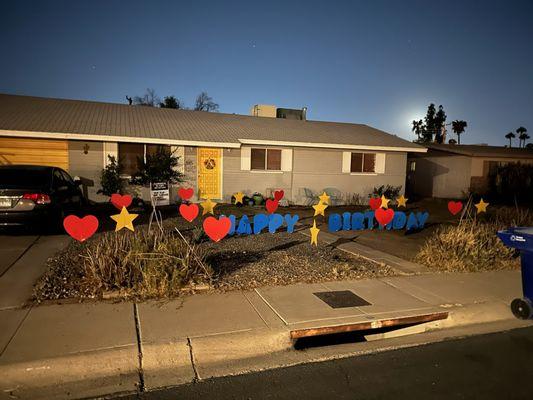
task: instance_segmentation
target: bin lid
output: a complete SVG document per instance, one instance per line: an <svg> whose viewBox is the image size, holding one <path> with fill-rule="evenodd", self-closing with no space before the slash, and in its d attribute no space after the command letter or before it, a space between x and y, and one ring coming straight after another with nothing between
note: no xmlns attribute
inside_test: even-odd
<svg viewBox="0 0 533 400"><path fill-rule="evenodd" d="M506 246L520 250L532 252L533 250L533 227L510 227L509 229L497 232L498 236Z"/></svg>
<svg viewBox="0 0 533 400"><path fill-rule="evenodd" d="M515 233L523 235L528 235L533 237L533 227L519 227L514 230Z"/></svg>

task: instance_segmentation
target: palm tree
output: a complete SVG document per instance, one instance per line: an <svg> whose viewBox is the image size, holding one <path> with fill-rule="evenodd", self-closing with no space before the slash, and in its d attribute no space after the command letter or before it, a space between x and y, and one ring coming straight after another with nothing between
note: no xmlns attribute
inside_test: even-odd
<svg viewBox="0 0 533 400"><path fill-rule="evenodd" d="M509 132L509 133L505 135L505 139L506 137L509 141L509 148L513 147L512 146L512 138L513 140L516 136L513 132Z"/></svg>
<svg viewBox="0 0 533 400"><path fill-rule="evenodd" d="M531 138L530 137L527 133L525 133L521 135L523 139L523 147L525 148L527 147L526 145L526 141Z"/></svg>
<svg viewBox="0 0 533 400"><path fill-rule="evenodd" d="M455 120L453 121L452 122L452 129L455 134L457 134L458 142L459 146L460 144L460 136L463 132L464 134L465 129L467 126L467 122L462 120Z"/></svg>
<svg viewBox="0 0 533 400"><path fill-rule="evenodd" d="M515 130L518 135L519 141L519 147L522 147L522 142L526 140L525 138L527 130L525 127L522 126Z"/></svg>
<svg viewBox="0 0 533 400"><path fill-rule="evenodd" d="M417 141L420 142L420 136L424 130L424 125L423 120L413 120L412 123L412 132L414 132L417 136Z"/></svg>

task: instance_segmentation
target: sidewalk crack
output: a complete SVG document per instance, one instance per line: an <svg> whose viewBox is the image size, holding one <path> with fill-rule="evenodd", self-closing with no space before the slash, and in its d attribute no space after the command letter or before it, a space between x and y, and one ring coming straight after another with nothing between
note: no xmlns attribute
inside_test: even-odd
<svg viewBox="0 0 533 400"><path fill-rule="evenodd" d="M201 380L200 376L199 375L194 357L193 351L192 344L190 337L187 337L187 345L189 349L189 351L190 359L194 374L193 382L197 382Z"/></svg>
<svg viewBox="0 0 533 400"><path fill-rule="evenodd" d="M133 303L133 309L134 315L135 325L137 340L138 353L139 365L139 382L138 391L142 393L145 391L145 385L143 365L143 357L142 336L141 327L138 310L138 307L136 303Z"/></svg>

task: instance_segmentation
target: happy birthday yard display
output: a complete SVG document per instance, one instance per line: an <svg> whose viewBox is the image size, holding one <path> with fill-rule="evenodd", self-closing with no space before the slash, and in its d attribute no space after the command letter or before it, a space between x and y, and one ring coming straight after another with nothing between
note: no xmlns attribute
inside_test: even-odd
<svg viewBox="0 0 533 400"><path fill-rule="evenodd" d="M328 227L329 231L334 232L341 230L356 230L373 229L377 226L374 221L377 221L379 229L395 230L404 229L408 231L423 228L429 216L429 212L411 212L408 217L405 212L399 211L395 211L389 207L390 200L383 195L380 197L369 198L369 205L371 210L363 212L358 212L352 213L346 212L341 215L336 213L330 215L328 221ZM395 199L398 208L401 206L405 208L407 200L403 195Z"/></svg>
<svg viewBox="0 0 533 400"><path fill-rule="evenodd" d="M99 221L95 216L91 215L84 216L82 219L74 215L70 215L63 219L63 225L66 232L72 237L76 240L82 242L86 240L92 236L97 230L99 225Z"/></svg>
<svg viewBox="0 0 533 400"><path fill-rule="evenodd" d="M463 203L460 201L453 201L453 200L448 202L448 209L451 214L454 215L458 214L463 208ZM484 202L483 198L480 198L480 200L477 204L473 204L477 211L476 214L479 214L487 211L487 208L490 203Z"/></svg>
<svg viewBox="0 0 533 400"><path fill-rule="evenodd" d="M191 188L179 188L178 194L182 201L178 209L181 216L188 222L193 222L200 214L199 204L202 208L202 216L206 216L202 223L203 230L212 241L218 242L227 236L238 235L257 235L267 231L273 235L281 228L285 226L287 233L293 233L299 219L298 215L288 213L284 215L278 213L279 203L284 197L284 190L277 190L273 193L273 197L266 200L265 205L266 213L260 213L250 217L243 215L238 218L234 215L226 215L215 216L215 207L219 204L207 198L197 204L190 201L195 191ZM388 203L392 202L383 195L379 197L371 197L368 202L370 210L359 212L332 213L328 217L327 221L328 231L335 232L341 230L384 229L393 230L405 229L408 231L416 229L422 229L429 217L428 212L412 212L408 214L398 210L393 210ZM82 218L70 214L63 222L66 232L75 239L82 242L91 237L97 230L99 225L98 220L94 215L88 215ZM115 233L125 228L134 231L133 222L139 215L130 213L127 209L132 203L132 197L128 195L113 194L110 201L121 213L109 216L116 222ZM309 229L311 245L318 246L318 237L320 230L317 226L316 218L321 216L326 219L325 211L330 205L330 196L325 192L318 196L318 203L311 206L314 210L313 223ZM463 203L451 201L447 204L449 211L455 215L463 208ZM406 207L407 198L402 195L395 199L396 208ZM485 211L488 204L481 199L479 203L475 205L478 214ZM242 203L245 196L242 192L234 193L235 204Z"/></svg>

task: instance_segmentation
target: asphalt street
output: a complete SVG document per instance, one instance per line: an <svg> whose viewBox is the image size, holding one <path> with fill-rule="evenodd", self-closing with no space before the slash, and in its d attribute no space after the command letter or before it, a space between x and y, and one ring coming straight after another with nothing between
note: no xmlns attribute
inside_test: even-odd
<svg viewBox="0 0 533 400"><path fill-rule="evenodd" d="M340 399L533 399L533 327L505 332L450 340L421 346L317 363L312 363L237 376L210 379L174 388L126 397L128 399Z"/></svg>

